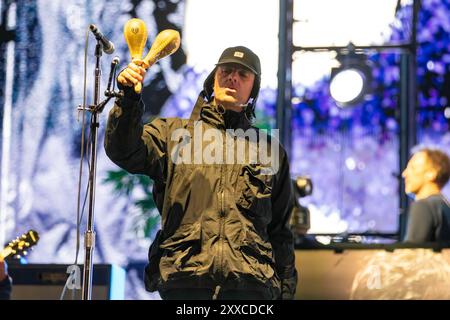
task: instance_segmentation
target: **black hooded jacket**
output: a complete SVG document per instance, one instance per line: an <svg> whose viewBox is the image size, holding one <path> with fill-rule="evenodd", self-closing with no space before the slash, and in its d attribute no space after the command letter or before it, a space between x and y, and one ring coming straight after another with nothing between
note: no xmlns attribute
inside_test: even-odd
<svg viewBox="0 0 450 320"><path fill-rule="evenodd" d="M134 174L146 174L154 180L153 195L161 216L162 229L158 234L149 251L149 263L146 269L146 287L149 291L185 288L226 289L245 290L257 290L265 293L268 298L293 299L296 287L297 277L292 233L289 224L293 200L288 161L285 151L279 144L279 168L274 175L263 174L263 166L259 163L180 163L176 157L191 151L191 161L195 162L196 143L195 128L204 130L217 129L225 142L227 128L246 130L251 127L243 113L232 112L199 99L190 120L177 118L158 118L142 126L143 104L136 95L126 94L124 98L118 99L109 116L105 139L105 149L109 158L120 167ZM231 140L241 139L259 149L259 141L255 143L242 136L234 136ZM209 141L199 141L204 153ZM277 142L269 137L270 144ZM191 143L192 148L185 147Z"/></svg>

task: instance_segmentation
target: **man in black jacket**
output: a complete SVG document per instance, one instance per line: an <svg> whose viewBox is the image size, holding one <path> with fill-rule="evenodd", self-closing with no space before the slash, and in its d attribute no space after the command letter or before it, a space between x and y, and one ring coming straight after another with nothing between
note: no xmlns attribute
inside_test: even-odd
<svg viewBox="0 0 450 320"><path fill-rule="evenodd" d="M259 57L248 48L240 46L225 49L214 69L205 81L204 88L195 105L190 119L158 118L143 126L141 122L144 106L139 95L134 92L133 86L144 79L145 73L140 60L134 60L117 78L119 86L124 92L124 97L117 100L109 116L105 139L105 151L112 161L131 173L146 174L154 180L153 196L160 212L162 228L149 249L149 263L146 268L145 282L148 291L158 290L162 299L293 299L297 281L292 233L289 226L293 197L287 155L276 139L250 125L260 87L261 71Z"/></svg>

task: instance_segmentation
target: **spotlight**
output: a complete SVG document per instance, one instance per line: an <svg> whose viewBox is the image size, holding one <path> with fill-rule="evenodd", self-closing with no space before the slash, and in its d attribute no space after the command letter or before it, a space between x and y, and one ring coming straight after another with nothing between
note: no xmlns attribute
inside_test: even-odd
<svg viewBox="0 0 450 320"><path fill-rule="evenodd" d="M343 107L348 107L353 106L362 101L369 90L371 78L371 69L364 54L359 54L355 53L354 46L350 43L346 50L338 53L337 59L340 64L340 66L331 70L330 90L331 97L336 101L338 106Z"/></svg>
<svg viewBox="0 0 450 320"><path fill-rule="evenodd" d="M450 119L450 108L449 106L445 108L444 111L444 116L446 119Z"/></svg>
<svg viewBox="0 0 450 320"><path fill-rule="evenodd" d="M299 203L299 198L305 197L312 194L313 188L312 182L310 178L306 176L298 176L295 180L291 180L294 190L294 194L295 196L293 209L290 222L292 229L296 235L306 235L306 234L310 227L310 212L308 208L303 206Z"/></svg>
<svg viewBox="0 0 450 320"><path fill-rule="evenodd" d="M313 186L311 178L306 176L300 176L293 180L294 191L297 197L305 197L311 195L313 190Z"/></svg>

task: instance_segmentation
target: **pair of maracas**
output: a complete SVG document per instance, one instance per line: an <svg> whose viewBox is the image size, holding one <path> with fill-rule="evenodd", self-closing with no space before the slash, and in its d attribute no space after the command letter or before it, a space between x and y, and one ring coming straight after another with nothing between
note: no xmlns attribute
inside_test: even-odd
<svg viewBox="0 0 450 320"><path fill-rule="evenodd" d="M175 52L180 47L180 36L178 31L171 29L166 29L159 33L156 37L148 53L144 58L141 66L147 69L157 62L158 60ZM142 59L143 52L147 39L147 29L144 21L133 17L132 19L128 20L124 27L124 35L129 48L132 60L137 59ZM135 92L140 93L142 89L141 81L134 86Z"/></svg>

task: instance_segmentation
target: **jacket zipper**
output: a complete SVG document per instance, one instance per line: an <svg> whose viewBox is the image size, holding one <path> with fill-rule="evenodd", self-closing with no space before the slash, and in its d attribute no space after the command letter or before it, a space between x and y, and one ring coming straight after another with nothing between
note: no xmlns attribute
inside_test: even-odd
<svg viewBox="0 0 450 320"><path fill-rule="evenodd" d="M220 251L220 271L222 275L222 273L224 268L223 263L223 255L224 257L223 251L224 241L225 217L225 194L224 179L223 175L224 169L223 165L221 168L221 183L220 204L220 227L219 231Z"/></svg>
<svg viewBox="0 0 450 320"><path fill-rule="evenodd" d="M219 216L220 214L219 227L219 255L220 253L219 262L219 283L216 287L213 297L213 301L217 299L220 289L224 281L223 270L224 272L224 252L223 254L224 248L224 244L225 214L225 197L224 174L224 169L225 171L224 165L221 166L220 182L220 186L221 190L220 193L220 211Z"/></svg>

